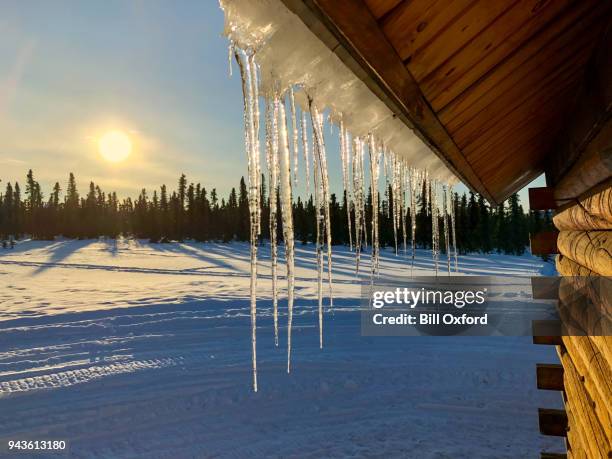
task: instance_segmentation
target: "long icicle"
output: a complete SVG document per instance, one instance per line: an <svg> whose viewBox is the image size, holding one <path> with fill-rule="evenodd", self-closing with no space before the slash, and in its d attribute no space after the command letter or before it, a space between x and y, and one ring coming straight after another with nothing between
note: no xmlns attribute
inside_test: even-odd
<svg viewBox="0 0 612 459"><path fill-rule="evenodd" d="M391 185L392 189L392 203L393 209L392 216L395 250L395 255L398 255L398 231L400 227L400 209L401 187L401 175L400 162L395 155L391 155L392 179Z"/></svg>
<svg viewBox="0 0 612 459"><path fill-rule="evenodd" d="M299 140L297 121L295 101L294 92L292 85L289 90L291 115L292 135L293 157L293 169L294 183L297 187L298 181L298 138Z"/></svg>
<svg viewBox="0 0 612 459"><path fill-rule="evenodd" d="M340 151L342 167L343 189L346 202L347 220L349 239L349 248L352 252L353 247L352 236L351 220L350 216L351 200L350 192L348 183L349 181L350 146L348 136L344 126L344 123L341 119L340 124Z"/></svg>
<svg viewBox="0 0 612 459"><path fill-rule="evenodd" d="M269 224L271 255L271 269L272 279L274 334L275 346L279 346L278 319L278 257L277 234L278 221L277 218L277 199L279 187L278 182L278 172L279 168L278 155L278 127L277 122L278 118L277 109L273 100L266 100L266 155L269 174L269 203L270 211Z"/></svg>
<svg viewBox="0 0 612 459"><path fill-rule="evenodd" d="M449 277L451 273L451 257L450 250L448 213L448 193L447 186L443 184L443 220L444 232L445 246L447 262L447 268Z"/></svg>
<svg viewBox="0 0 612 459"><path fill-rule="evenodd" d="M282 99L277 95L275 102L279 109L278 113L279 117L278 121L280 134L281 170L281 205L287 276L288 302L288 327L287 331L288 335L287 364L287 372L290 373L291 367L291 340L292 330L295 276L294 271L295 262L294 247L294 233L293 226L292 203L291 169L287 125L287 120L284 96Z"/></svg>
<svg viewBox="0 0 612 459"><path fill-rule="evenodd" d="M255 107L258 103L257 90L255 79L256 70L252 54L247 54L243 57L235 50L235 57L240 70L242 85L244 109L245 141L245 147L248 159L249 199L250 229L250 306L253 379L253 388L256 393L258 389L257 380L256 328L256 301L257 279L257 242L259 234L259 217L260 207L259 203L260 191L258 186L259 182L259 144L256 134L255 122L256 118Z"/></svg>
<svg viewBox="0 0 612 459"><path fill-rule="evenodd" d="M352 178L353 192L352 194L354 198L355 238L356 266L356 274L359 274L361 248L362 244L362 234L363 190L363 169L362 165L363 155L363 144L361 139L353 138L353 159Z"/></svg>
<svg viewBox="0 0 612 459"><path fill-rule="evenodd" d="M378 273L379 267L379 242L378 219L378 183L380 167L380 152L376 146L374 137L371 133L369 136L369 144L370 164L371 168L370 173L372 200L372 226L371 230L372 252L372 262L371 271L372 281L375 274Z"/></svg>
<svg viewBox="0 0 612 459"><path fill-rule="evenodd" d="M321 183L323 190L325 221L325 226L327 253L327 264L329 291L330 309L333 309L333 293L332 270L332 249L331 228L330 201L329 182L325 144L323 134L323 114L319 112L317 108L313 103L312 99L309 99L310 110L313 127L313 142L317 142L317 149L319 156L318 160L321 171Z"/></svg>
<svg viewBox="0 0 612 459"><path fill-rule="evenodd" d="M410 205L411 221L411 244L412 250L411 273L412 277L414 267L416 251L416 235L417 225L416 216L417 194L418 180L417 171L413 168L411 168L410 173L410 188L411 196L410 194L411 201Z"/></svg>
<svg viewBox="0 0 612 459"><path fill-rule="evenodd" d="M400 162L400 188L401 186L400 195L400 214L402 228L403 244L403 251L404 257L406 257L407 251L407 223L406 200L406 167L404 162Z"/></svg>
<svg viewBox="0 0 612 459"><path fill-rule="evenodd" d="M324 202L321 172L319 161L320 153L317 142L313 141L313 169L315 208L316 242L317 280L318 315L319 327L319 336L320 348L323 347L323 265L323 255L324 221L324 215L323 206Z"/></svg>
<svg viewBox="0 0 612 459"><path fill-rule="evenodd" d="M301 114L301 136L304 162L306 179L306 188L308 195L310 192L310 169L309 162L310 164L309 154L309 150L307 134L307 118L306 114L302 109Z"/></svg>
<svg viewBox="0 0 612 459"><path fill-rule="evenodd" d="M438 224L439 226L438 213L437 186L437 181L434 180L429 182L431 214L432 222L432 255L435 267L435 272L436 276L438 275L439 265L438 267L439 255L439 231Z"/></svg>
<svg viewBox="0 0 612 459"><path fill-rule="evenodd" d="M453 193L453 188L451 184L450 189L450 209L451 221L452 241L454 257L455 272L458 272L458 261L456 240L455 223L455 211L456 199Z"/></svg>

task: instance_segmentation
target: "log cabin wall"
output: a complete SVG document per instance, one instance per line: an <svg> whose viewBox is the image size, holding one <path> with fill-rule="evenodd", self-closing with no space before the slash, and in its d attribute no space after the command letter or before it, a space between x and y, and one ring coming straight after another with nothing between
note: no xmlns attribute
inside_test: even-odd
<svg viewBox="0 0 612 459"><path fill-rule="evenodd" d="M612 276L612 120L610 114L612 103L612 95L610 44L609 30L587 70L587 76L572 116L568 118L564 135L560 140L557 153L550 161L547 172L547 184L554 186L554 199L559 206L553 220L558 231L556 267L561 276ZM583 458L612 458L612 336L563 336L557 351L563 367L564 401L568 424L567 439L568 457ZM608 308L610 299L604 296L600 301Z"/></svg>

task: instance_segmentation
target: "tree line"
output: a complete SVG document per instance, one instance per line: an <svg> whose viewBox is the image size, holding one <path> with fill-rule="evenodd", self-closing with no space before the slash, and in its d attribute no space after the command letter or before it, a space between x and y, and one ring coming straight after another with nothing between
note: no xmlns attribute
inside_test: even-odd
<svg viewBox="0 0 612 459"><path fill-rule="evenodd" d="M79 194L74 174L70 172L65 190L56 182L48 196L44 196L33 172L28 170L23 193L18 182L6 184L4 192L0 192L0 240L19 239L25 236L35 239L50 240L57 236L72 238L87 238L124 236L148 239L152 242L184 241L189 239L199 241L249 241L249 223L248 191L243 177L236 188L232 188L228 196L220 198L214 187L209 191L199 183L189 183L184 173L178 178L177 188L171 191L164 185L151 193L143 188L136 199L127 197L120 200L115 192L105 192L92 181L84 195ZM536 232L550 224L550 214L538 212L525 213L516 193L498 207L492 207L480 196L470 192L468 196L455 193L453 201L455 215L457 246L460 253L472 252L522 254L528 245L528 232ZM316 238L316 209L311 195L306 201L298 197L293 206L295 240L303 243L314 242ZM339 200L336 194L330 194L330 205L332 240L334 244L349 244L346 193ZM379 199L380 246L395 246L395 234L393 228L393 192L390 184ZM428 248L432 243L431 203L418 198L416 217L416 242L419 247ZM261 200L261 240L269 239L270 202L264 179L262 175ZM366 205L366 227L370 235L372 215L372 190L368 189ZM442 215L439 224L441 248L445 247ZM412 226L410 209L406 207L407 233ZM398 246L403 243L402 224L397 231ZM282 242L282 230L279 217L277 232L278 240ZM351 208L351 218L354 223L354 213ZM409 246L411 236L407 234ZM280 203L277 211L280 216Z"/></svg>

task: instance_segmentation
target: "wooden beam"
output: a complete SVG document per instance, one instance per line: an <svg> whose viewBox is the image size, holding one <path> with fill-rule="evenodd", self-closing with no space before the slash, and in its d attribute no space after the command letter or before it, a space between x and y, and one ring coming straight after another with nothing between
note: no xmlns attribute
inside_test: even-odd
<svg viewBox="0 0 612 459"><path fill-rule="evenodd" d="M529 201L529 205L531 210L545 210L556 209L557 205L554 198L554 189L551 187L538 187L534 188L529 188L528 191Z"/></svg>
<svg viewBox="0 0 612 459"><path fill-rule="evenodd" d="M543 231L536 234L530 236L530 241L531 253L534 255L543 255L554 254L559 253L557 246L558 231Z"/></svg>
<svg viewBox="0 0 612 459"><path fill-rule="evenodd" d="M561 391L564 389L563 380L563 366L559 364L548 364L538 363L536 365L537 389Z"/></svg>
<svg viewBox="0 0 612 459"><path fill-rule="evenodd" d="M542 345L561 345L562 341L561 336L538 336L534 335L533 338L533 344Z"/></svg>
<svg viewBox="0 0 612 459"><path fill-rule="evenodd" d="M334 0L282 0L284 4L308 26L390 109L394 114L417 134L444 163L447 167L474 191L478 192L493 204L498 204L446 130L423 95L418 85L393 47L389 42L365 3L361 0L342 1Z"/></svg>
<svg viewBox="0 0 612 459"><path fill-rule="evenodd" d="M562 323L558 320L534 320L532 323L532 327L533 343L541 345L559 345L563 344L562 339Z"/></svg>
<svg viewBox="0 0 612 459"><path fill-rule="evenodd" d="M540 459L567 459L567 454L565 453L559 453L541 452L540 457Z"/></svg>
<svg viewBox="0 0 612 459"><path fill-rule="evenodd" d="M567 433L568 419L564 410L538 408L538 413L540 433L544 435L552 436L565 437Z"/></svg>

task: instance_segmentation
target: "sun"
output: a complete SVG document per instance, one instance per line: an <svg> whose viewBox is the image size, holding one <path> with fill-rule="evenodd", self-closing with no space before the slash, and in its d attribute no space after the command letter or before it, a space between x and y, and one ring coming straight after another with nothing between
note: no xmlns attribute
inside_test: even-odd
<svg viewBox="0 0 612 459"><path fill-rule="evenodd" d="M128 158L132 150L132 143L129 137L125 132L118 130L113 130L105 133L98 139L98 149L103 158L108 161L116 163L123 161Z"/></svg>

